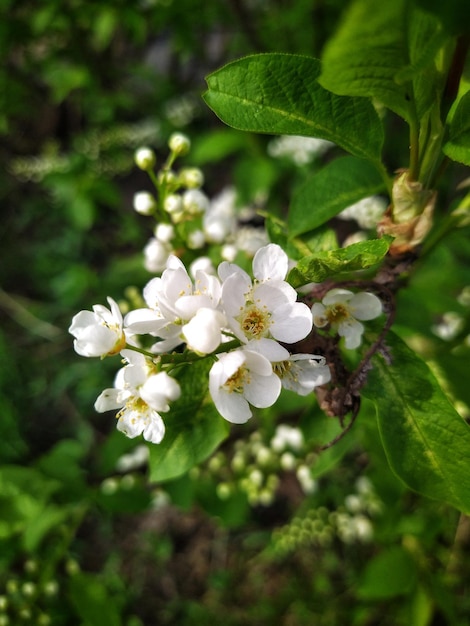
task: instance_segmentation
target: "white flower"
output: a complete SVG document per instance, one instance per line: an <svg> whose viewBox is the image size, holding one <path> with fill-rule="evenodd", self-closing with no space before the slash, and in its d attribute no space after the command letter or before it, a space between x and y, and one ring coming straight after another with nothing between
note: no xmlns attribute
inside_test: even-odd
<svg viewBox="0 0 470 626"><path fill-rule="evenodd" d="M109 309L101 305L93 305L93 311L81 311L73 317L69 332L75 337L74 342L74 348L76 352L82 356L89 357L102 357L113 355L118 353L126 346L126 338L123 329L123 320L122 315L117 304L112 298L108 297Z"/></svg>
<svg viewBox="0 0 470 626"><path fill-rule="evenodd" d="M261 409L270 406L277 400L282 386L280 380L273 372L271 363L260 354L247 350L239 349L234 351L220 355L212 367L209 374L209 390L214 403L219 413L228 421L239 424L244 423L252 416L250 404Z"/></svg>
<svg viewBox="0 0 470 626"><path fill-rule="evenodd" d="M161 277L152 279L146 286L143 293L148 308L138 309L127 314L125 320L126 329L134 333L150 333L164 340L154 345L152 349L159 353L175 347L186 339L190 347L199 353L204 354L211 352L217 348L221 340L221 328L226 325L226 318L218 309L221 292L220 282L216 277L198 269L195 273L195 279L193 283L180 259L172 255L168 259L166 268Z"/></svg>
<svg viewBox="0 0 470 626"><path fill-rule="evenodd" d="M363 292L356 294L348 290L340 288L334 288L327 293L321 303L315 303L311 308L314 326L321 328L329 325L337 331L339 335L345 338L345 347L349 349L357 348L361 342L364 327L358 320L366 321L378 317L382 312L382 304L379 298L373 294Z"/></svg>
<svg viewBox="0 0 470 626"><path fill-rule="evenodd" d="M182 333L187 343L188 348L200 354L209 354L216 350L221 343L223 338L221 329L226 325L226 319L223 313L215 309L202 307L201 306L187 324L183 326Z"/></svg>
<svg viewBox="0 0 470 626"><path fill-rule="evenodd" d="M306 305L296 301L297 293L285 280L288 269L288 258L284 251L276 244L270 244L258 250L253 260L254 282L239 266L226 262L221 263L218 270L220 278L223 280L221 300L230 326L236 336L245 343L266 338L288 343L299 341L308 335L312 327L311 313Z"/></svg>
<svg viewBox="0 0 470 626"><path fill-rule="evenodd" d="M133 202L133 206L135 211L140 214L145 215L151 215L156 207L156 202L154 196L150 193L145 191L134 193Z"/></svg>
<svg viewBox="0 0 470 626"><path fill-rule="evenodd" d="M235 208L236 192L232 187L226 188L212 200L203 217L203 227L206 238L209 242L216 243L223 243L228 236L234 233L236 226L236 212Z"/></svg>
<svg viewBox="0 0 470 626"><path fill-rule="evenodd" d="M324 357L310 354L293 354L287 359L273 364L274 371L280 378L284 388L295 392L299 395L304 396L312 392L315 387L325 384L331 380L331 374Z"/></svg>
<svg viewBox="0 0 470 626"><path fill-rule="evenodd" d="M129 437L133 438L142 434L145 439L152 443L160 443L165 433L165 427L159 412L166 412L170 409L169 402L179 398L181 391L178 382L165 372L152 373L152 368L142 355L126 350L126 357L130 363L118 372L115 381L115 387L103 391L95 402L95 409L99 412L104 412L109 410L120 409L117 415L117 428Z"/></svg>

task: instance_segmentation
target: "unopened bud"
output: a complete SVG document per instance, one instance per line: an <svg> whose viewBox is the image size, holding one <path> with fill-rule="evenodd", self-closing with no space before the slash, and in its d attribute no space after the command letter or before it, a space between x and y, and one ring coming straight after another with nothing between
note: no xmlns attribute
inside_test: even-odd
<svg viewBox="0 0 470 626"><path fill-rule="evenodd" d="M171 214L177 214L183 212L183 204L181 196L174 194L170 194L165 198L164 203L164 210Z"/></svg>
<svg viewBox="0 0 470 626"><path fill-rule="evenodd" d="M181 133L173 133L170 137L168 143L170 150L178 156L182 156L188 153L190 149L190 142L189 138L185 135Z"/></svg>
<svg viewBox="0 0 470 626"><path fill-rule="evenodd" d="M198 168L185 168L179 171L179 180L183 187L192 189L201 187L204 182L204 177L202 171Z"/></svg>
<svg viewBox="0 0 470 626"><path fill-rule="evenodd" d="M150 148L146 147L142 147L136 151L134 156L134 160L136 164L141 170L145 171L149 171L155 166L156 162L156 157L154 151Z"/></svg>
<svg viewBox="0 0 470 626"><path fill-rule="evenodd" d="M151 193L144 191L135 194L133 200L133 207L136 212L143 215L151 215L156 207L156 202L154 197Z"/></svg>

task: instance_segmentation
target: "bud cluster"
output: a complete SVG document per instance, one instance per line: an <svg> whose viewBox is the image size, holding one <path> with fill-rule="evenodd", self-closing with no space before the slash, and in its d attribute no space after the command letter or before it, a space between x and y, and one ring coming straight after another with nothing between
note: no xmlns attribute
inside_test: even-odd
<svg viewBox="0 0 470 626"><path fill-rule="evenodd" d="M295 516L288 524L275 530L272 537L273 549L276 555L281 556L309 546L316 545L323 547L330 546L335 538L346 544L371 542L374 533L373 520L382 512L382 503L375 492L369 480L365 477L360 477L355 484L355 491L347 496L337 509L330 510L324 506L316 508L309 508L306 514Z"/></svg>

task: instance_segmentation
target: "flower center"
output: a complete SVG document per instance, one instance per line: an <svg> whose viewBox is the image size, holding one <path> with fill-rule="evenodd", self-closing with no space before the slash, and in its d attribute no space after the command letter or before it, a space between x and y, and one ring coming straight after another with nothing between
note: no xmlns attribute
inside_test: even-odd
<svg viewBox="0 0 470 626"><path fill-rule="evenodd" d="M268 312L259 309L255 304L244 311L241 317L241 329L248 338L253 339L258 339L264 336L268 333L270 322L270 316Z"/></svg>
<svg viewBox="0 0 470 626"><path fill-rule="evenodd" d="M282 379L283 378L287 375L289 375L289 373L292 367L292 361L288 360L283 361L275 363L272 364L274 373L279 377Z"/></svg>
<svg viewBox="0 0 470 626"><path fill-rule="evenodd" d="M134 412L134 415L140 416L145 414L149 406L140 398L135 396L131 396L127 401L123 408L116 414L116 418L119 419L127 412ZM131 420L134 425L136 421L136 416Z"/></svg>
<svg viewBox="0 0 470 626"><path fill-rule="evenodd" d="M249 372L245 367L241 367L228 379L223 386L224 389L230 393L243 393L244 385L250 382Z"/></svg>
<svg viewBox="0 0 470 626"><path fill-rule="evenodd" d="M349 308L345 304L341 303L337 303L331 305L326 308L325 314L330 324L338 324L348 319L350 316Z"/></svg>

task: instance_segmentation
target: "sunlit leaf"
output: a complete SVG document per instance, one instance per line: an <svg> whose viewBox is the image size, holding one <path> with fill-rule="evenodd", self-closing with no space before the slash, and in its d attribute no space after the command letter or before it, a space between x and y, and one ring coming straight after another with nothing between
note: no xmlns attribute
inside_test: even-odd
<svg viewBox="0 0 470 626"><path fill-rule="evenodd" d="M470 513L470 428L455 410L424 361L393 333L387 335L387 345L390 350L390 363L381 357L376 358L364 392L376 405L378 425L387 458L393 471L410 488L428 497L447 502L463 512Z"/></svg>
<svg viewBox="0 0 470 626"><path fill-rule="evenodd" d="M310 282L321 282L337 274L368 268L380 262L386 255L392 241L392 237L384 237L380 239L356 243L342 249L321 252L302 258L295 267L290 270L287 281L295 288L299 287Z"/></svg>
<svg viewBox="0 0 470 626"><path fill-rule="evenodd" d="M384 182L376 168L367 161L356 157L349 156L334 160L312 176L295 194L289 209L288 222L290 236L294 237L312 230L320 226L344 209L365 197L378 193L384 189Z"/></svg>
<svg viewBox="0 0 470 626"><path fill-rule="evenodd" d="M379 162L383 140L383 130L379 118L370 102L364 99L337 96L323 88L317 81L320 71L320 61L311 57L273 53L249 56L228 64L207 77L208 90L203 97L210 108L227 124L241 130L262 133L300 135L320 138L332 141L357 156Z"/></svg>
<svg viewBox="0 0 470 626"><path fill-rule="evenodd" d="M171 411L164 415L166 430L163 441L159 444L150 446L150 480L159 482L175 478L185 473L195 465L205 460L228 435L229 429L228 423L220 416L211 402L206 402L207 390L208 372L212 362L208 359L196 363L184 369L182 375L178 378L182 391L180 400L172 404Z"/></svg>

